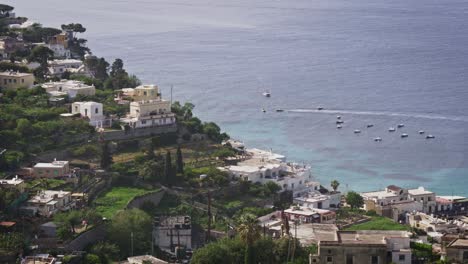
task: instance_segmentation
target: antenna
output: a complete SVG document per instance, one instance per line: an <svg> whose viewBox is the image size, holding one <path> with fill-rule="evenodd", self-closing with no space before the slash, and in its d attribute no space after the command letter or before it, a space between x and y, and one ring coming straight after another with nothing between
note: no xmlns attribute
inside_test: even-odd
<svg viewBox="0 0 468 264"><path fill-rule="evenodd" d="M170 96L170 101L172 107L173 97L173 86L171 83Z"/></svg>

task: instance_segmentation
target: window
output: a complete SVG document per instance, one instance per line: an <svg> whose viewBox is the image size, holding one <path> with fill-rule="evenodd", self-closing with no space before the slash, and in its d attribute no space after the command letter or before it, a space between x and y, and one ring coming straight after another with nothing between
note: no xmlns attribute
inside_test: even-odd
<svg viewBox="0 0 468 264"><path fill-rule="evenodd" d="M17 83L17 80L15 79L12 81L15 83Z"/></svg>
<svg viewBox="0 0 468 264"><path fill-rule="evenodd" d="M146 120L142 120L141 123L142 124L146 124Z"/></svg>
<svg viewBox="0 0 468 264"><path fill-rule="evenodd" d="M404 255L399 255L399 261L404 261L406 256Z"/></svg>
<svg viewBox="0 0 468 264"><path fill-rule="evenodd" d="M24 83L24 79L21 79L21 82Z"/></svg>
<svg viewBox="0 0 468 264"><path fill-rule="evenodd" d="M429 198L426 200L431 201L432 200L431 197L427 197Z"/></svg>
<svg viewBox="0 0 468 264"><path fill-rule="evenodd" d="M97 108L95 108L95 113L98 114L99 113L99 109Z"/></svg>
<svg viewBox="0 0 468 264"><path fill-rule="evenodd" d="M463 254L463 260L465 260L463 261L468 260L468 251L464 251Z"/></svg>
<svg viewBox="0 0 468 264"><path fill-rule="evenodd" d="M379 257L377 256L371 256L371 264L378 264L379 262Z"/></svg>
<svg viewBox="0 0 468 264"><path fill-rule="evenodd" d="M346 264L353 264L353 255L346 255Z"/></svg>
<svg viewBox="0 0 468 264"><path fill-rule="evenodd" d="M326 261L330 263L333 262L333 257L331 256L327 256Z"/></svg>
<svg viewBox="0 0 468 264"><path fill-rule="evenodd" d="M9 83L12 83L12 79L8 79Z"/></svg>
<svg viewBox="0 0 468 264"><path fill-rule="evenodd" d="M332 254L332 251L330 250L327 251L328 254Z"/></svg>

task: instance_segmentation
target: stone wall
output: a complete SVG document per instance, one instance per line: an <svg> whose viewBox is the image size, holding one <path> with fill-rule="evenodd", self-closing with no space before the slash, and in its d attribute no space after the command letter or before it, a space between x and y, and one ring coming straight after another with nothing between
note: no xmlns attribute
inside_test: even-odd
<svg viewBox="0 0 468 264"><path fill-rule="evenodd" d="M146 202L151 202L157 205L159 204L165 193L165 191L164 190L161 190L157 191L145 194L134 198L127 204L126 208L129 209L135 208L139 208Z"/></svg>
<svg viewBox="0 0 468 264"><path fill-rule="evenodd" d="M105 131L102 135L103 139L106 140L118 140L131 139L133 138L149 136L153 134L158 135L156 134L161 134L175 132L177 131L177 125L173 125L161 126L135 129L131 129L128 131L121 130L109 131Z"/></svg>
<svg viewBox="0 0 468 264"><path fill-rule="evenodd" d="M65 249L69 251L82 251L88 245L92 243L95 243L104 239L105 239L106 235L106 228L105 224L101 224L88 231L87 231L68 243L69 244L65 245Z"/></svg>

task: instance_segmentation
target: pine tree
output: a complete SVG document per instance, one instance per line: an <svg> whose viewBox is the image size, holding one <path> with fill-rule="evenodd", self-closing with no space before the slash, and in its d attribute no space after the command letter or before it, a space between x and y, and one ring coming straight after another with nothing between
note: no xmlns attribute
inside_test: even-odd
<svg viewBox="0 0 468 264"><path fill-rule="evenodd" d="M177 151L176 161L176 165L177 173L179 174L183 174L184 172L184 170L183 165L184 167L182 153L180 147L181 146L178 146Z"/></svg>
<svg viewBox="0 0 468 264"><path fill-rule="evenodd" d="M104 142L102 146L101 160L100 164L102 169L108 169L112 163L112 156L109 149L108 142Z"/></svg>

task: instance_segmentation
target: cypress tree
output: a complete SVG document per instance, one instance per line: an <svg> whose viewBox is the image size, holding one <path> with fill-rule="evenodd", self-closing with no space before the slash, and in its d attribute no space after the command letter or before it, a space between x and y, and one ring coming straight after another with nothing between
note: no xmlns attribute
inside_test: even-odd
<svg viewBox="0 0 468 264"><path fill-rule="evenodd" d="M165 165L165 182L171 185L173 181L174 180L172 176L173 172L172 164L171 155L169 151L166 152Z"/></svg>
<svg viewBox="0 0 468 264"><path fill-rule="evenodd" d="M101 160L100 162L101 168L106 169L108 169L112 163L112 156L109 149L108 142L104 142L102 146Z"/></svg>
<svg viewBox="0 0 468 264"><path fill-rule="evenodd" d="M182 153L179 145L177 149L176 163L177 173L179 174L183 174L184 172L184 170L183 165L184 167Z"/></svg>

